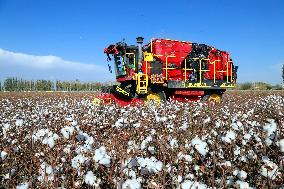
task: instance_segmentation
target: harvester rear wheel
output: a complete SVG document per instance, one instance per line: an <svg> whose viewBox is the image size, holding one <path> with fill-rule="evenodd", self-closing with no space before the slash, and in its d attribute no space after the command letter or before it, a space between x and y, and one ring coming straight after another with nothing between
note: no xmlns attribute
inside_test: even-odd
<svg viewBox="0 0 284 189"><path fill-rule="evenodd" d="M209 102L213 102L220 103L221 101L221 95L215 94L214 94L210 95L210 97L208 99Z"/></svg>

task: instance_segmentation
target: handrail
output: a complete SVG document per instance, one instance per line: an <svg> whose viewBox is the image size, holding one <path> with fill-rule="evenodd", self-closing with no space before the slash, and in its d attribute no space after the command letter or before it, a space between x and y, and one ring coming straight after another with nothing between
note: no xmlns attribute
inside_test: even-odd
<svg viewBox="0 0 284 189"><path fill-rule="evenodd" d="M228 78L229 72L229 68L228 63L230 62L231 63L233 61L227 61L226 64L226 71L227 79L227 83L229 83L229 76ZM232 74L231 76L231 83L232 81Z"/></svg>
<svg viewBox="0 0 284 189"><path fill-rule="evenodd" d="M220 61L222 60L215 60L212 62L210 62L210 64L214 64L214 85L216 81L216 62Z"/></svg>
<svg viewBox="0 0 284 189"><path fill-rule="evenodd" d="M231 70L231 84L233 81L233 66L232 61L230 61L231 65L230 64Z"/></svg>
<svg viewBox="0 0 284 189"><path fill-rule="evenodd" d="M172 58L177 56L172 55L168 55L167 57L166 55L166 68L163 69L166 69L166 79L167 81L168 73L168 69L172 69L170 68L168 68L168 58ZM175 68L174 67L174 69L175 69Z"/></svg>
<svg viewBox="0 0 284 189"><path fill-rule="evenodd" d="M183 69L184 71L184 81L186 81L186 75L187 71L186 73L187 70L190 71L194 69L190 68L188 70L186 66L187 62L185 58L184 61L185 59L185 68Z"/></svg>
<svg viewBox="0 0 284 189"><path fill-rule="evenodd" d="M202 82L201 78L202 76L202 72L206 72L211 70L203 70L201 69L202 65L202 60L207 60L207 61L211 59L205 58L193 58L193 60L199 60L199 77L200 83L199 81L200 85Z"/></svg>

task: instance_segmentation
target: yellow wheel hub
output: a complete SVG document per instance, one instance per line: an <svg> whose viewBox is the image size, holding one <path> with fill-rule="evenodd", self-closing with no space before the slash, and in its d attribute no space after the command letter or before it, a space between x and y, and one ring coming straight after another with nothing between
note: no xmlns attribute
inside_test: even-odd
<svg viewBox="0 0 284 189"><path fill-rule="evenodd" d="M152 103L152 102L156 104L160 104L161 100L160 96L158 94L154 93L151 93L147 95L146 100L147 105L148 103Z"/></svg>
<svg viewBox="0 0 284 189"><path fill-rule="evenodd" d="M92 104L96 106L101 104L101 100L100 99L95 97L92 102Z"/></svg>
<svg viewBox="0 0 284 189"><path fill-rule="evenodd" d="M220 103L221 101L221 96L217 94L212 94L209 98L208 100L211 102L215 102Z"/></svg>

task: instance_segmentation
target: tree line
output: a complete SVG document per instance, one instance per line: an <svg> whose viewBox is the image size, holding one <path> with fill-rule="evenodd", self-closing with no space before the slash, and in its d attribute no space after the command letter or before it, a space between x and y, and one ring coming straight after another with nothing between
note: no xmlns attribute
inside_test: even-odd
<svg viewBox="0 0 284 189"><path fill-rule="evenodd" d="M237 85L236 89L239 90L280 90L284 89L280 84L272 85L267 83L261 82L244 82L246 83L241 83L237 84Z"/></svg>
<svg viewBox="0 0 284 189"><path fill-rule="evenodd" d="M93 91L100 90L102 86L106 85L105 84L98 82L82 82L78 80L72 81L66 81L38 80L28 80L20 79L12 77L12 78L6 78L2 84L0 80L0 91L20 91L18 92L25 91Z"/></svg>

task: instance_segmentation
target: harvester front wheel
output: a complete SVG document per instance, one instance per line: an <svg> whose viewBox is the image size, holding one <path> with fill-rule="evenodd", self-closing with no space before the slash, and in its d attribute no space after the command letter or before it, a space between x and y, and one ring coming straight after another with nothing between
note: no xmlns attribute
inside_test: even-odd
<svg viewBox="0 0 284 189"><path fill-rule="evenodd" d="M160 104L161 102L161 98L158 93L149 93L146 97L145 103L146 102L148 105L149 103Z"/></svg>
<svg viewBox="0 0 284 189"><path fill-rule="evenodd" d="M93 105L97 106L101 104L102 103L100 99L95 97L92 102Z"/></svg>

